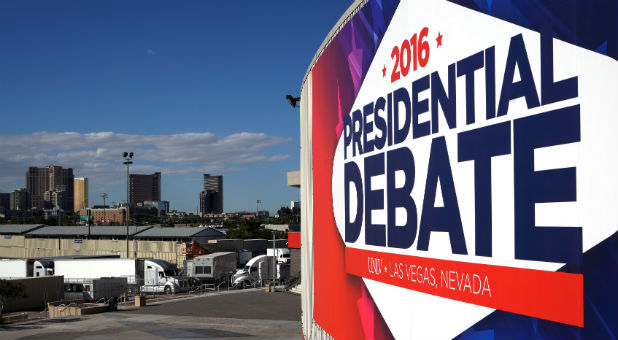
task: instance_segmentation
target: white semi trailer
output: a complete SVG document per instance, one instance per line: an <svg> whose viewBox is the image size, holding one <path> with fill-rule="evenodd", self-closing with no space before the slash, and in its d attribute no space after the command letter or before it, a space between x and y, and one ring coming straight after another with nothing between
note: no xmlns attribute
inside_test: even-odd
<svg viewBox="0 0 618 340"><path fill-rule="evenodd" d="M13 278L36 277L49 276L54 275L54 262L49 260L35 259L2 259L0 262L0 278Z"/></svg>
<svg viewBox="0 0 618 340"><path fill-rule="evenodd" d="M126 277L128 286L139 286L142 292L153 292L174 293L186 286L186 282L178 273L175 265L162 260L150 259L94 258L96 259L55 259L55 275L64 275L65 285L84 284L92 284L92 280L107 277Z"/></svg>

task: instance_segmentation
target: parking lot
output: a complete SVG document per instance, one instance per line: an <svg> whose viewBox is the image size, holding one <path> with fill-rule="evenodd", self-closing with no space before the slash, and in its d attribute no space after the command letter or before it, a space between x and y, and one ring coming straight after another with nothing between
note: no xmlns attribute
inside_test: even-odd
<svg viewBox="0 0 618 340"><path fill-rule="evenodd" d="M0 339L190 339L236 339L240 338L269 339L301 339L300 309L300 296L282 292L267 293L260 289L214 293L203 296L185 297L174 300L155 302L144 307L121 306L118 311L79 317L74 317L23 322L0 326Z"/></svg>

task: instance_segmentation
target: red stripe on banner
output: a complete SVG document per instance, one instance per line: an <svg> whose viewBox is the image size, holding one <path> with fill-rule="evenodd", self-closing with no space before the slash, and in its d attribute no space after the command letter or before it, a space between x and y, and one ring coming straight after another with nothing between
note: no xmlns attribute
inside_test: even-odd
<svg viewBox="0 0 618 340"><path fill-rule="evenodd" d="M346 247L345 256L345 267L347 273L396 286L451 299L519 314L584 327L583 288L583 275L559 272L555 272L444 260L379 252L358 249Z"/></svg>
<svg viewBox="0 0 618 340"><path fill-rule="evenodd" d="M301 247L301 241L300 232L288 232L288 248L300 249Z"/></svg>

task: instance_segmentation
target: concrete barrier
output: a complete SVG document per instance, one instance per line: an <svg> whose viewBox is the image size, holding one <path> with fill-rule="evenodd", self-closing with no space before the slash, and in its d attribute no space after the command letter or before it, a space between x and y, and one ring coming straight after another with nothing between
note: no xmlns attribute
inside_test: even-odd
<svg viewBox="0 0 618 340"><path fill-rule="evenodd" d="M83 300L72 300L74 301L52 302L48 303L48 312L49 318L55 318L73 316L78 316L92 314L101 313L105 312L109 310L109 306L106 304L85 303Z"/></svg>
<svg viewBox="0 0 618 340"><path fill-rule="evenodd" d="M2 318L2 323L10 323L20 321L28 320L28 314L26 313L22 313L18 314L8 315L3 315Z"/></svg>

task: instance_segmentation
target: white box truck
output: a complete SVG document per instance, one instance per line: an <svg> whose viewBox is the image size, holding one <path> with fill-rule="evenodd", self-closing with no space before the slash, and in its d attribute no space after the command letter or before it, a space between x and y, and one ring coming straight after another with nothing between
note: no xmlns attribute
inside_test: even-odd
<svg viewBox="0 0 618 340"><path fill-rule="evenodd" d="M54 275L54 262L49 260L35 259L2 259L0 262L0 278L13 278L36 277L49 276Z"/></svg>
<svg viewBox="0 0 618 340"><path fill-rule="evenodd" d="M133 259L111 258L96 258L92 259L55 259L55 271L56 275L64 275L65 287L69 286L72 291L75 287L69 285L80 284L92 284L92 280L104 277L111 277L126 278L128 286L139 286L142 292L155 292L174 293L186 287L186 280L179 276L175 265L162 260L152 259Z"/></svg>
<svg viewBox="0 0 618 340"><path fill-rule="evenodd" d="M237 257L237 252L217 252L215 253L199 256L189 260L184 260L184 265L187 277L197 280L200 282L220 282L226 279L236 271Z"/></svg>

